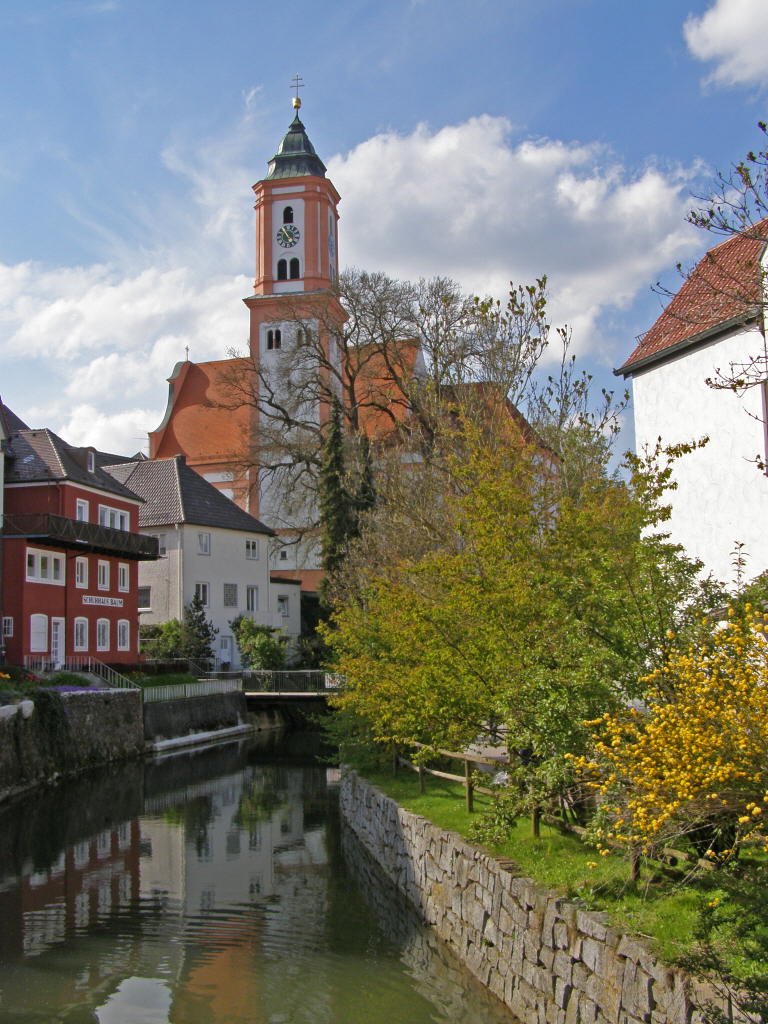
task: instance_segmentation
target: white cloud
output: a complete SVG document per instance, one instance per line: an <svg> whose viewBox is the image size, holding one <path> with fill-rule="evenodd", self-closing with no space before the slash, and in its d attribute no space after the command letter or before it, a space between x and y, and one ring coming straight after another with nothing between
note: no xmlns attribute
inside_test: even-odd
<svg viewBox="0 0 768 1024"><path fill-rule="evenodd" d="M600 351L602 344L600 325L605 314L626 307L662 272L693 253L699 238L684 222L685 188L693 170L663 171L651 165L633 173L620 165L603 146L548 140L515 140L506 119L483 116L437 130L421 125L409 135L380 134L328 162L330 176L342 195L340 247L341 262L408 278L438 274L452 276L468 290L505 297L510 280L527 283L543 273L550 275L553 322L570 321L579 351ZM131 454L140 447L139 439L160 422L166 399L166 379L188 344L193 361L223 358L231 347L244 348L249 320L241 299L251 290L253 220L243 146L254 152L254 138L242 129L254 119L255 95L248 94L243 120L222 138L195 146L167 145L163 160L181 183L171 204L163 196L149 215L154 219L144 248L122 248L98 265L53 268L31 263L0 267L0 357L3 361L2 393L34 425L49 425L74 443L90 442L112 451ZM28 393L35 399L15 403L16 395ZM271 153L275 139L255 150Z"/></svg>
<svg viewBox="0 0 768 1024"><path fill-rule="evenodd" d="M134 454L140 451L147 453L147 431L157 426L159 421L156 411L142 408L131 408L120 412L110 413L89 403L82 403L72 407L58 432L72 445L93 445L101 450L118 454Z"/></svg>
<svg viewBox="0 0 768 1024"><path fill-rule="evenodd" d="M503 118L482 116L432 132L423 124L408 136L384 133L329 161L329 172L341 194L343 261L409 278L444 273L479 294L505 295L510 281L529 282L546 272L550 280L553 318L570 322L579 351L593 350L599 346L599 318L608 308L624 308L665 269L692 253L699 243L696 232L683 221L687 206L685 186L694 169L665 172L651 165L633 174L616 162L604 147L551 140L513 141L511 125Z"/></svg>
<svg viewBox="0 0 768 1024"><path fill-rule="evenodd" d="M690 16L684 24L684 36L690 52L701 61L714 61L717 65L707 81L729 86L749 84L768 85L768 63L766 59L766 43L768 39L768 4L763 0L715 0L714 4L700 17Z"/></svg>

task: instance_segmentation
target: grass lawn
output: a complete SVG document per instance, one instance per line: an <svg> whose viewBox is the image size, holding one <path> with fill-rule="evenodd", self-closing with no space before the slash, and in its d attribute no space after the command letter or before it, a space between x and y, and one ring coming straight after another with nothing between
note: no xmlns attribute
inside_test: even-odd
<svg viewBox="0 0 768 1024"><path fill-rule="evenodd" d="M718 873L712 871L682 885L682 877L650 865L643 865L639 882L629 882L629 862L618 853L603 856L575 836L565 834L542 822L540 838L533 838L530 819L521 818L505 843L487 848L491 853L510 858L519 864L524 874L538 882L567 896L580 899L590 908L608 911L615 925L623 930L648 937L659 956L670 962L692 946L700 903L718 889ZM391 772L366 773L367 779L406 809L423 816L437 825L457 832L467 838L470 824L490 802L490 798L475 793L473 815L466 812L464 790L460 783L427 776L424 794L420 794L416 775L406 769L393 776Z"/></svg>

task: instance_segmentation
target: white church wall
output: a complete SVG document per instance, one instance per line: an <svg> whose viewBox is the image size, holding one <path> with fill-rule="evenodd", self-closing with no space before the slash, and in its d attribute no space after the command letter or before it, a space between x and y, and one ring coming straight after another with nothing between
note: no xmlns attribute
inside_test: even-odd
<svg viewBox="0 0 768 1024"><path fill-rule="evenodd" d="M761 389L753 387L742 396L708 387L705 380L715 376L718 368L727 371L731 363L740 363L762 349L762 336L755 329L739 331L639 372L633 378L634 411L637 452L654 447L659 436L665 445L692 441L708 435L708 445L679 459L673 475L678 488L667 495L673 511L667 527L673 539L683 545L690 556L701 559L706 569L725 582L733 580L732 555L737 542L743 542L748 558L746 574L749 578L768 568L768 478L755 465L755 456L766 458Z"/></svg>

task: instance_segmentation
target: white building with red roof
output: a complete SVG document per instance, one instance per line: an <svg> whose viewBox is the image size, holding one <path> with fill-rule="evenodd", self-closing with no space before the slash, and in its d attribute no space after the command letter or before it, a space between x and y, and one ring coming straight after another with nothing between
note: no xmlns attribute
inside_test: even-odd
<svg viewBox="0 0 768 1024"><path fill-rule="evenodd" d="M768 385L757 378L766 370L763 289L768 219L708 250L650 330L640 337L634 351L616 373L632 380L637 452L654 448L659 438L665 445L710 438L707 444L680 459L674 470L675 489L670 494L672 513L668 526L671 536L718 578L729 584L734 579L733 558L738 543L747 556L746 573L749 578L768 568L768 478L760 466L768 457L766 427ZM709 382L740 375L740 369L752 365L752 386L732 389L712 387Z"/></svg>

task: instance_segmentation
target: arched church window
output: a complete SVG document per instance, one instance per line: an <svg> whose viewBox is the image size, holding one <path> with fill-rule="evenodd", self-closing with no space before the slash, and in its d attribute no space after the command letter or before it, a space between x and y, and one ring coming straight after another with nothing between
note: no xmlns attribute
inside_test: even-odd
<svg viewBox="0 0 768 1024"><path fill-rule="evenodd" d="M300 279L300 262L298 258L295 257L290 260L290 280Z"/></svg>
<svg viewBox="0 0 768 1024"><path fill-rule="evenodd" d="M277 281L284 281L288 279L287 266L287 259L279 259L277 265Z"/></svg>
<svg viewBox="0 0 768 1024"><path fill-rule="evenodd" d="M267 350L276 350L281 348L281 329L271 329L267 331L266 338L266 346Z"/></svg>
<svg viewBox="0 0 768 1024"><path fill-rule="evenodd" d="M274 349L281 349L281 330L277 328L274 332Z"/></svg>
<svg viewBox="0 0 768 1024"><path fill-rule="evenodd" d="M283 213L283 224L292 224L294 221L293 208L290 206L285 206Z"/></svg>

